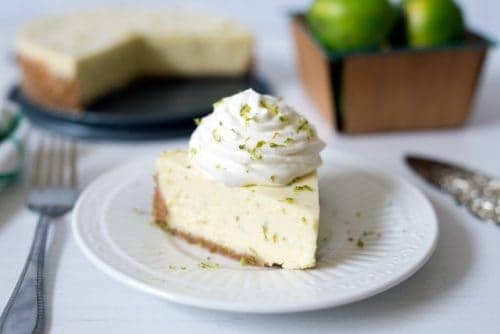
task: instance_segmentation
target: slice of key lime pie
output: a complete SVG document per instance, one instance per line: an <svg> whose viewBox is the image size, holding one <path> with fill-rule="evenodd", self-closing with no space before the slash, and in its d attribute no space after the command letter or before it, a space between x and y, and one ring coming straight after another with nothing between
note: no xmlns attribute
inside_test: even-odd
<svg viewBox="0 0 500 334"><path fill-rule="evenodd" d="M315 267L319 216L318 179L315 171L321 163L320 153L324 145L309 122L279 98L260 94L250 89L216 102L212 113L201 120L189 143L189 151L176 150L163 153L157 160L155 173L156 185L153 207L153 213L156 223L171 233L216 252L238 259L244 263L293 269L302 269Z"/></svg>

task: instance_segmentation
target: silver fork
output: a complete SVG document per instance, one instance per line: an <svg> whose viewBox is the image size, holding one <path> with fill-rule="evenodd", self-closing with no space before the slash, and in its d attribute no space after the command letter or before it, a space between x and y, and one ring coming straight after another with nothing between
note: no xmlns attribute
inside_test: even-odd
<svg viewBox="0 0 500 334"><path fill-rule="evenodd" d="M0 319L0 334L43 333L45 322L44 293L43 270L48 228L51 220L59 217L71 210L77 198L76 147L75 143L54 138L45 138L41 137L37 151L32 176L32 188L28 195L27 204L29 209L40 214L29 254L20 277Z"/></svg>

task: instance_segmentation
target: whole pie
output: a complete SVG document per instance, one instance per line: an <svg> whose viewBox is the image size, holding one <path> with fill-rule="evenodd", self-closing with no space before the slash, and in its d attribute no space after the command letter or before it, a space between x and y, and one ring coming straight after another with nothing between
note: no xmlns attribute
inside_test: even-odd
<svg viewBox="0 0 500 334"><path fill-rule="evenodd" d="M183 12L163 10L155 11L124 9L115 9L71 14L42 18L29 22L21 28L16 40L16 51L22 72L22 88L24 93L33 100L45 106L62 109L79 109L141 77L173 77L238 76L248 73L251 65L253 41L251 33L241 25L210 14L190 14Z"/></svg>
<svg viewBox="0 0 500 334"><path fill-rule="evenodd" d="M316 170L321 162L319 154L324 145L309 122L280 99L248 90L214 103L214 112L201 120L190 141L189 150L176 150L164 152L157 160L155 171L156 188L153 203L153 215L156 223L170 233L219 253L235 258L243 263L265 266L277 266L290 269L314 268L319 222L319 194Z"/></svg>

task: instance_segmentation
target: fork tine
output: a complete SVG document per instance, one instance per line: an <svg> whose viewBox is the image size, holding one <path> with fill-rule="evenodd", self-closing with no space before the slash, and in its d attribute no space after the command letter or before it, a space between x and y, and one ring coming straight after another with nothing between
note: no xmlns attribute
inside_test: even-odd
<svg viewBox="0 0 500 334"><path fill-rule="evenodd" d="M63 152L61 163L63 164L63 168L62 177L63 175L62 185L67 187L71 187L72 185L71 175L72 171L72 165L71 161L72 157L71 147L72 143L71 141L64 141L62 145L63 146L62 150L64 153Z"/></svg>
<svg viewBox="0 0 500 334"><path fill-rule="evenodd" d="M40 166L41 177L39 180L38 186L41 187L58 186L59 163L58 160L59 156L58 151L58 141L55 137L51 136L43 136L45 142L44 149L44 153L40 161L41 168Z"/></svg>
<svg viewBox="0 0 500 334"><path fill-rule="evenodd" d="M67 168L66 167L66 157L67 155L65 141L60 138L59 137L58 144L58 167L56 177L57 175L57 186L65 186L65 172Z"/></svg>
<svg viewBox="0 0 500 334"><path fill-rule="evenodd" d="M58 187L77 187L77 182L76 159L77 154L76 149L76 145L74 141L66 141L59 138L53 137L42 136L39 141L32 176L32 187L43 187L47 186Z"/></svg>
<svg viewBox="0 0 500 334"><path fill-rule="evenodd" d="M70 181L71 187L76 188L77 186L77 170L76 166L77 152L77 146L75 142L71 140L70 145Z"/></svg>
<svg viewBox="0 0 500 334"><path fill-rule="evenodd" d="M48 149L49 153L46 161L47 167L47 181L45 186L57 186L57 177L59 165L57 162L58 154L58 143L57 139L51 136L49 140L49 147Z"/></svg>
<svg viewBox="0 0 500 334"><path fill-rule="evenodd" d="M66 141L60 138L54 138L54 143L53 147L54 149L54 153L52 159L52 183L49 185L60 187L68 186L71 181L67 182L66 180L68 175L70 175L71 163L68 169L68 162L71 158L71 153L67 146Z"/></svg>
<svg viewBox="0 0 500 334"><path fill-rule="evenodd" d="M69 152L67 146L68 146L66 140L61 139L60 146L59 165L60 163L60 173L57 175L59 176L58 185L64 187L68 186L67 176L68 174L68 168Z"/></svg>
<svg viewBox="0 0 500 334"><path fill-rule="evenodd" d="M45 140L44 137L41 137L38 143L37 148L35 160L32 171L32 177L31 179L32 187L40 187L44 181L43 179L42 181L43 175L43 158L45 149L45 145L44 144Z"/></svg>

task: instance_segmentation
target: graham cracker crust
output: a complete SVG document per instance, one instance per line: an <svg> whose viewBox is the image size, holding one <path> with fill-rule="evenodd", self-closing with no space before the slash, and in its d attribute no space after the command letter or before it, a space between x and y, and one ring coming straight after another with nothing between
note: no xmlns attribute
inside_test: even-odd
<svg viewBox="0 0 500 334"><path fill-rule="evenodd" d="M165 203L163 195L157 186L155 186L152 207L152 213L154 222L161 228L167 232L192 244L195 244L207 249L211 252L220 254L224 256L229 257L249 265L272 267L274 265L265 262L254 255L239 253L213 242L197 236L179 230L168 226L167 218L168 214L168 209Z"/></svg>
<svg viewBox="0 0 500 334"><path fill-rule="evenodd" d="M79 90L77 81L62 78L53 74L46 65L42 62L18 55L17 59L22 72L22 80L21 87L23 92L28 98L45 107L68 111L75 111L82 110L83 105L79 98Z"/></svg>
<svg viewBox="0 0 500 334"><path fill-rule="evenodd" d="M28 98L42 106L49 108L67 112L82 112L87 103L84 103L80 98L80 93L78 81L64 78L56 75L41 61L29 58L18 54L17 58L22 74L21 88L23 92ZM144 77L149 78L162 78L168 76L162 73L154 74L150 73ZM244 76L248 76L252 73L253 60ZM218 75L210 75L207 77L218 77ZM143 76L139 76L135 79L139 79Z"/></svg>

